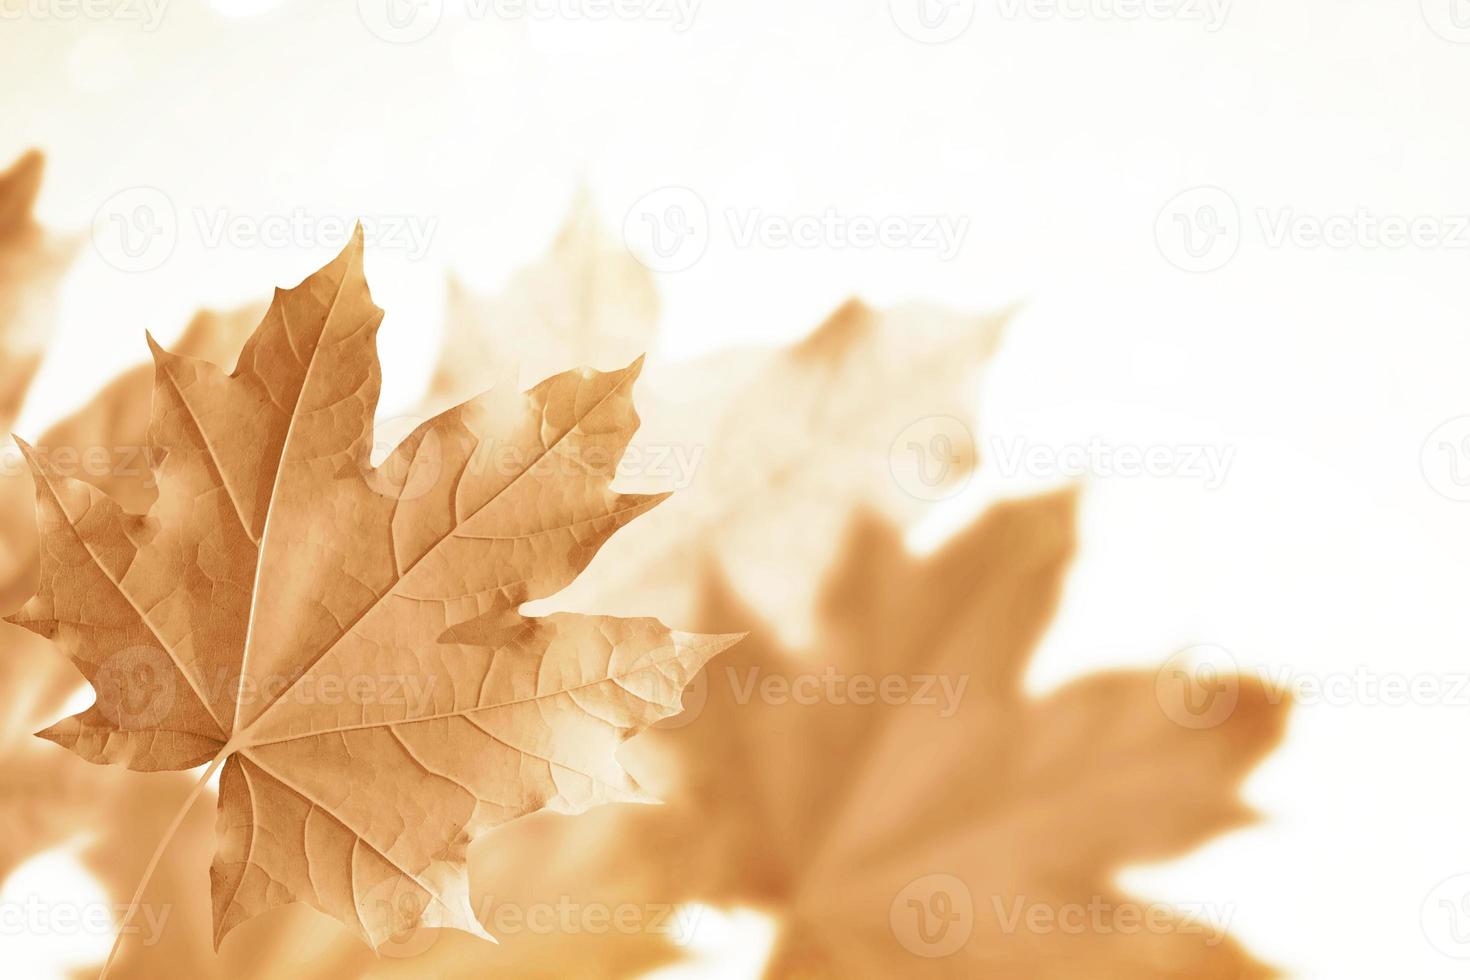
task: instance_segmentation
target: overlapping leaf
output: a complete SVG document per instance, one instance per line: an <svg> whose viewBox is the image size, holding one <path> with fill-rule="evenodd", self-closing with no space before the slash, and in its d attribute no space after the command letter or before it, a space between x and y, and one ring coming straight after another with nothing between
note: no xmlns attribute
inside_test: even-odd
<svg viewBox="0 0 1470 980"><path fill-rule="evenodd" d="M368 462L379 377L373 339L381 317L362 278L360 235L335 262L276 299L230 375L203 361L155 349L156 381L149 444L157 460L158 497L146 515L131 515L96 487L59 473L44 452L27 451L37 478L43 547L39 592L13 620L61 643L98 692L98 705L50 727L43 735L89 760L154 772L222 762L218 848L212 868L215 942L255 914L297 900L340 918L375 947L417 922L484 933L469 907L464 857L469 841L490 827L543 807L574 813L596 803L644 798L611 754L628 735L676 710L683 686L707 659L734 640L672 632L654 621L560 615L536 619L519 615L519 604L564 588L612 533L661 499L609 490L613 469L636 424L630 389L638 369L559 374L523 395L502 386L424 423L376 470Z"/></svg>
<svg viewBox="0 0 1470 980"><path fill-rule="evenodd" d="M32 733L52 721L79 683L61 651L30 631L5 622L0 629L0 833L0 881L23 860L55 846L81 845L87 865L99 874L119 903L126 902L148 855L139 842L158 838L189 791L191 781L181 775L161 773L139 791L117 769L93 766L32 737ZM37 445L54 463L135 508L145 507L154 495L145 443L153 369L142 365L121 375L76 413L48 429ZM0 475L0 527L14 560L0 587L6 608L13 608L34 590L38 564L34 483L27 468L11 466ZM260 315L251 309L224 314L202 313L191 323L177 346L191 354L228 362Z"/></svg>
<svg viewBox="0 0 1470 980"><path fill-rule="evenodd" d="M651 424L632 444L638 462L617 472L620 490L659 489L692 474L686 494L619 533L553 607L675 616L698 605L708 627L770 627L713 666L670 729L627 746L621 761L669 807L606 807L572 821L549 811L499 823L542 802L552 811L639 795L610 752L624 735L677 708L684 681L719 644L637 623L637 651L684 661L637 667L612 690L616 647L567 668L590 686L545 699L539 673L511 679L533 692L489 712L556 703L534 723L538 752L410 735L481 712L462 679L497 681L485 663L518 661L538 626L590 620L521 617L516 606L566 585L618 525L646 506L607 487L634 423L620 384L631 371L574 372L534 388L535 424L475 432L528 414L510 384L424 425L375 472L364 461L377 373L349 344L377 323L352 253L278 300L254 342L258 399L240 398L239 379L161 352L153 446L163 490L93 478L127 507L57 479L87 505L71 509L77 528L120 527L93 563L118 569L123 593L143 560L176 571L182 587L140 592L165 633L184 636L171 663L125 651L95 667L116 694L178 671L139 712L98 709L51 732L94 756L148 769L199 735L216 754L238 733L209 719L235 708L249 743L270 711L273 742L232 751L221 803L222 854L215 854L215 932L200 922L198 866L214 847L204 816L194 813L146 899L173 912L157 947L126 949L117 977L192 976L224 980L520 976L631 977L679 955L679 909L692 902L761 908L781 927L769 975L1254 976L1264 973L1235 943L1165 916L1162 929L1029 930L1016 909L1137 908L1112 882L1120 865L1174 856L1249 816L1235 796L1240 778L1279 735L1280 712L1261 687L1242 680L1235 711L1217 727L1187 729L1152 674L1101 674L1034 701L1019 688L1027 656L1049 617L1072 546L1070 497L1004 505L927 562L907 557L892 526L924 509L893 482L886 453L896 431L924 414L968 417L973 376L994 343L1000 321L847 305L802 345L782 352L746 351L656 374ZM469 395L470 374L539 376L579 364L611 369L647 344L656 306L646 273L602 235L583 206L543 265L519 276L490 308L457 294L459 314L432 397L437 405ZM201 539L176 532L228 514L260 555L282 485L333 517L322 525L287 513L280 524L292 561L268 562L262 667L232 670L212 618L252 595L230 568L230 522ZM400 563L433 553L434 533L396 532L401 512L441 527L462 517L444 479L491 484L491 502L531 482L508 532L474 533L499 566L556 568L515 582L453 554L417 580ZM455 697L422 720L398 700L321 704L323 678L402 676L450 677ZM125 826L152 834L181 794L176 774L107 775ZM488 746L519 763L500 767L497 786L529 784L532 803L448 792ZM268 416L297 389L308 410L303 453L265 476L274 438ZM346 379L281 384L276 369L321 348L347 357ZM571 387L574 416L596 385L627 412L605 427L594 410L570 430L545 395ZM930 702L851 698L853 678L929 683ZM811 648L792 651L774 633L800 634L815 581L832 567ZM129 884L142 870L145 847L97 852L106 881ZM186 738L148 733L181 694L197 703ZM380 957L315 915L279 904L295 897L337 914L377 947ZM91 419L42 447L117 443ZM549 465L536 449L577 428L589 441ZM293 656L353 637L319 676ZM831 543L863 503L888 517L861 517L840 557ZM383 635L372 633L375 605L411 605ZM430 590L377 597L379 581L399 575ZM137 778L170 780L155 799L125 792ZM356 848L382 845L393 869L357 861ZM596 759L557 755L591 733ZM792 697L836 678L845 696ZM436 926L501 933L499 947ZM526 915L571 907L548 926L530 926ZM530 656L555 663L556 629ZM364 528L361 543L312 530ZM214 954L209 945L235 926L244 934ZM220 905L221 885L256 894ZM505 743L524 715L486 736ZM282 790L300 774L312 799ZM31 617L33 625L62 632L65 620ZM961 900L970 917L946 926ZM357 739L384 730L395 744ZM577 492L544 492L570 479Z"/></svg>
<svg viewBox="0 0 1470 980"><path fill-rule="evenodd" d="M698 608L697 573L711 554L743 598L789 636L806 635L816 583L834 558L834 544L855 507L867 507L907 525L923 515L928 505L896 482L890 463L890 447L909 426L938 416L966 423L974 414L979 373L996 347L1005 315L961 315L919 305L877 312L856 299L845 304L805 340L787 349L729 349L692 362L651 365L642 406L645 423L618 473L621 488L648 491L674 483L681 490L669 504L620 535L565 593L537 609L582 609L679 619ZM476 347L509 353L546 371L595 362L654 332L651 276L628 252L607 243L584 196L549 257L514 280L504 296L477 301L456 289L443 359L431 396L436 403L469 393L457 378L476 363ZM957 446L946 478L962 481L978 460L972 441Z"/></svg>
<svg viewBox="0 0 1470 980"><path fill-rule="evenodd" d="M21 406L27 388L54 326L58 284L74 252L74 243L46 231L36 221L32 212L40 189L44 163L41 153L31 150L0 175L0 354L0 427L8 431Z"/></svg>
<svg viewBox="0 0 1470 980"><path fill-rule="evenodd" d="M588 196L581 195L544 260L514 274L500 295L479 297L454 278L449 284L444 351L431 383L432 394L446 405L459 402L484 388L486 370L507 372L527 387L571 367L610 370L624 365L654 347L659 306L657 291L648 272L621 244L612 240L600 225Z"/></svg>
<svg viewBox="0 0 1470 980"><path fill-rule="evenodd" d="M1192 726L1187 690L1144 672L1089 675L1037 700L1022 691L1024 667L1056 604L1073 545L1071 495L1002 504L928 560L910 558L893 528L874 518L860 519L823 594L817 647L798 655L759 631L707 671L707 691L688 696L689 712L639 743L635 771L671 767L666 806L652 810L614 808L573 826L548 814L514 827L527 868L595 839L608 858L583 864L580 902L674 901L761 909L775 918L780 935L766 974L772 978L862 976L1070 978L1075 977L1249 977L1270 975L1210 920L1182 916L1119 892L1113 877L1125 865L1171 858L1251 818L1237 796L1239 782L1280 736L1285 714L1279 698L1252 680L1232 678L1233 710ZM749 626L754 617L721 584L710 591L707 626ZM518 901L546 900L533 874L525 874Z"/></svg>

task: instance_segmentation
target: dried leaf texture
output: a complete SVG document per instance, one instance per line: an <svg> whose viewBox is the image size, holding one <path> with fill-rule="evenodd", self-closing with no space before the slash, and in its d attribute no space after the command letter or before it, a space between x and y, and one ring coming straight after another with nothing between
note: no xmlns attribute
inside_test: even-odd
<svg viewBox="0 0 1470 980"><path fill-rule="evenodd" d="M928 560L912 558L894 528L871 516L859 518L822 600L816 649L796 655L759 630L711 668L687 700L689 712L639 742L633 771L671 766L674 783L656 786L668 805L650 810L615 808L573 824L546 814L504 829L529 870L520 883L533 896L539 887L529 868L597 839L612 858L587 864L581 896L590 901L678 901L761 908L776 918L780 932L767 977L1251 977L1271 975L1231 939L1120 893L1113 880L1121 866L1175 857L1252 817L1237 797L1241 779L1280 738L1285 711L1278 697L1253 680L1237 678L1235 709L1211 728L1182 726L1184 691L1145 672L1088 675L1041 699L1029 698L1021 686L1028 658L1052 615L1073 548L1074 499L1067 494L999 505ZM721 583L710 592L706 627L749 626L752 616ZM1035 907L1056 917L1030 921Z"/></svg>
<svg viewBox="0 0 1470 980"><path fill-rule="evenodd" d="M79 681L60 651L35 634L8 623L0 626L0 853L0 882L21 860L68 842L84 846L83 857L119 902L127 901L148 853L138 842L158 838L189 791L191 779L175 774L158 774L140 793L119 770L93 766L31 736L55 717ZM55 462L121 500L146 506L154 492L144 452L152 370L145 366L124 373L77 412L48 430L38 443ZM0 477L0 513L8 563L0 584L4 608L13 609L34 591L38 562L34 484L27 469L8 467ZM230 361L259 315L240 311L226 314L202 313L190 324L179 347L207 356ZM206 839L212 834L206 817L202 828Z"/></svg>
<svg viewBox="0 0 1470 980"><path fill-rule="evenodd" d="M338 918L374 947L417 922L484 934L468 903L466 845L488 828L539 808L575 813L597 803L645 799L612 753L630 734L678 709L682 688L704 662L735 639L672 632L654 621L576 616L522 617L518 605L564 587L614 531L661 499L611 491L612 470L637 424L630 389L639 369L559 374L524 394L500 387L424 423L376 470L368 464L380 374L373 341L381 316L363 278L360 232L339 258L294 289L279 292L229 375L206 362L155 348L156 378L149 438L159 495L146 515L130 515L100 489L57 472L45 455L29 448L43 544L39 592L11 620L60 643L99 693L96 706L41 733L85 759L150 772L222 762L216 852L212 868L215 943L251 916L299 900Z"/></svg>
<svg viewBox="0 0 1470 980"><path fill-rule="evenodd" d="M816 584L834 557L834 543L856 507L867 507L903 524L916 520L930 503L900 486L890 465L891 448L902 433L925 420L948 417L963 425L975 414L979 375L999 341L1006 315L965 316L919 305L878 312L855 300L845 304L805 340L787 349L733 349L688 363L650 365L642 404L645 423L618 472L620 488L647 492L674 484L680 491L669 504L617 537L569 590L535 610L578 609L679 620L698 609L697 576L710 554L743 598L790 636L807 638ZM581 365L604 366L606 359L655 337L656 303L651 275L622 248L610 246L584 196L548 257L513 279L503 295L486 301L452 288L447 342L430 396L434 405L467 393L463 372L481 373L492 354L524 364L530 379ZM977 462L973 440L959 440L946 479L963 480Z"/></svg>
<svg viewBox="0 0 1470 980"><path fill-rule="evenodd" d="M37 441L37 451L52 461L53 467L96 486L131 514L145 512L156 496L146 437L153 382L153 367L141 364L114 379L80 410L53 426ZM17 453L0 468L0 608L13 609L34 591L38 560L34 480ZM251 307L224 313L200 312L188 326L177 345L179 352L218 362L231 362L260 316L259 308Z"/></svg>
<svg viewBox="0 0 1470 980"><path fill-rule="evenodd" d="M71 259L74 245L46 232L33 218L33 208L41 186L44 163L41 153L31 150L0 175L0 355L0 424L8 431L20 409L27 387L40 361L54 324L59 281Z"/></svg>
<svg viewBox="0 0 1470 980"><path fill-rule="evenodd" d="M647 269L605 231L587 194L580 194L545 259L513 276L499 296L478 297L455 278L449 284L444 352L430 386L438 404L456 404L484 389L486 369L517 372L524 387L576 366L612 370L640 356L655 346L659 304L656 288Z"/></svg>
<svg viewBox="0 0 1470 980"><path fill-rule="evenodd" d="M128 778L120 768L94 766L30 735L54 718L79 681L59 650L31 632L3 623L3 652L0 656L0 736L0 882L22 859L71 841L84 844L83 858L117 903L126 902L148 864L148 842L158 840L190 791L192 780L182 773L156 773ZM416 934L412 944L391 944L376 955L328 920L299 904L278 909L240 927L245 935L216 954L211 943L209 880L202 870L212 858L215 841L214 815L199 805L187 817L143 898L155 928L143 917L148 942L126 941L111 975L119 980L189 977L195 980L338 980L345 977L407 977L410 964L438 977L482 977L486 944L471 937L431 929ZM131 512L145 511L156 495L144 450L153 384L153 366L141 366L122 374L75 414L55 425L38 442L50 455L76 461L79 477L97 485ZM203 312L194 319L174 346L177 352L229 366L263 313L251 307L225 313ZM36 563L34 486L27 470L11 470L4 481L6 540L20 542L26 570L5 587L9 609L33 592ZM604 942L556 943L556 955L580 976L620 976L636 972ZM663 944L645 940L651 967L672 957ZM77 972L77 980L95 980L95 967Z"/></svg>
<svg viewBox="0 0 1470 980"><path fill-rule="evenodd" d="M130 513L145 513L156 496L149 470L146 439L154 381L153 365L141 365L120 375L105 387L90 406L53 427L36 445L54 459L59 452L84 456L90 451L106 466L78 465L79 475L96 486ZM251 305L226 312L203 311L194 317L173 347L177 354L229 366L262 316L263 308ZM94 451L104 448L106 455Z"/></svg>

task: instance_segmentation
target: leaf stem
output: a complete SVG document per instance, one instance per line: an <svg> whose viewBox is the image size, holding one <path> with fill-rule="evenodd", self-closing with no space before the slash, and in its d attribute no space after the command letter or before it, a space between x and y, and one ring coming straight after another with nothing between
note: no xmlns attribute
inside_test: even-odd
<svg viewBox="0 0 1470 980"><path fill-rule="evenodd" d="M225 760L237 748L232 744L227 744L212 760L180 808L151 857L121 923L107 959L102 968L97 980L106 980L121 947L123 939L140 905L144 893L166 849L171 842L189 811Z"/></svg>

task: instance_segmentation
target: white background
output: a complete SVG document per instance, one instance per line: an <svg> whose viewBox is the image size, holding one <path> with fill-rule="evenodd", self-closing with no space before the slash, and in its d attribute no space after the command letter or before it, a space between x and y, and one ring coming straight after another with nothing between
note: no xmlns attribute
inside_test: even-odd
<svg viewBox="0 0 1470 980"><path fill-rule="evenodd" d="M1453 680L1469 673L1470 504L1452 500L1470 456L1457 431L1430 435L1470 409L1467 279L1469 130L1470 7L1461 0L1234 2L1153 1L1141 17L1123 0L1078 0L1063 8L998 0L927 0L947 43L923 44L897 26L917 22L906 0L704 0L685 31L662 19L476 18L452 7L422 41L394 45L374 35L354 2L174 2L151 31L134 19L70 19L43 0L0 0L26 16L0 25L0 159L39 145L52 159L40 215L56 229L86 229L112 195L149 184L175 209L177 242L157 268L129 274L89 246L67 282L62 328L18 428L33 435L143 353L143 328L168 341L196 307L251 301L314 270L342 242L294 240L284 247L206 242L198 215L407 215L437 222L427 255L375 248L368 271L384 308L385 415L415 404L437 349L446 267L487 289L542 252L581 184L614 230L649 191L686 186L708 211L708 248L691 268L660 275L666 357L798 337L854 292L877 306L913 298L974 310L1021 304L980 400L980 448L994 465L996 439L1045 446L1210 446L1233 455L1219 487L1184 473L1161 477L1087 476L1081 550L1060 615L1031 673L1037 692L1101 665L1153 665L1190 643L1220 644L1243 670L1291 680L1441 676L1430 704L1391 704L1359 690L1296 707L1285 746L1250 779L1246 794L1265 819L1171 865L1128 872L1125 884L1160 900L1230 905L1230 929L1259 957L1299 977L1462 976L1470 946L1449 941L1439 881L1470 870L1470 791L1465 790L1470 698ZM726 215L755 208L784 221L807 215L967 218L963 248L947 261L931 249L741 247ZM1355 213L1432 221L1435 242L1394 248L1362 230L1333 246L1272 238L1284 217L1302 227ZM925 548L990 499L1057 481L1044 473L1001 474L993 468L914 537ZM1183 228L1205 231L1212 203L1231 259L1212 271L1184 272ZM760 937L760 922L736 916L728 934ZM1171 200L1200 185L1221 193Z"/></svg>

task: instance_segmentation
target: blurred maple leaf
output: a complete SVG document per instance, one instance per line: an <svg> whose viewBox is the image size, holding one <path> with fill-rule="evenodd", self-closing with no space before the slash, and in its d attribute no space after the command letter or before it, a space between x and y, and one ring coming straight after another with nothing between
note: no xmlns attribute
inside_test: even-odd
<svg viewBox="0 0 1470 980"><path fill-rule="evenodd" d="M34 219L32 210L40 188L45 160L38 151L29 151L0 176L0 356L0 427L7 432L18 413L54 325L58 285L75 252L75 242L46 232Z"/></svg>
<svg viewBox="0 0 1470 980"><path fill-rule="evenodd" d="M612 371L655 347L659 304L656 288L646 268L634 260L621 243L612 241L600 224L585 193L578 198L546 257L539 262L514 274L498 296L478 296L453 277L449 281L443 352L429 387L437 405L455 404L480 392L505 373L525 387L575 366Z"/></svg>
<svg viewBox="0 0 1470 980"><path fill-rule="evenodd" d="M998 343L1007 315L963 315L918 305L879 312L854 299L844 304L807 338L783 349L740 348L677 364L650 362L641 392L643 424L618 471L620 486L630 491L680 490L669 503L613 540L580 578L555 598L532 607L537 612L571 608L681 620L698 609L697 573L711 555L741 596L787 636L805 636L816 584L834 556L835 543L854 508L863 505L906 525L926 513L929 503L900 487L890 466L890 448L902 431L926 418L968 419L973 415L979 374ZM433 405L465 397L486 374L491 353L541 372L592 364L653 342L657 309L651 275L626 248L611 243L583 194L551 251L538 265L517 275L500 297L477 300L458 286L452 287L446 347L429 397ZM962 481L977 462L974 443L961 440L948 463L947 480Z"/></svg>
<svg viewBox="0 0 1470 980"><path fill-rule="evenodd" d="M1113 878L1126 865L1170 859L1252 818L1236 794L1245 775L1280 738L1286 713L1280 698L1252 679L1228 678L1235 705L1199 726L1187 691L1148 672L1088 675L1038 699L1024 694L1026 661L1052 615L1073 548L1073 494L1002 503L928 559L910 557L895 529L873 516L859 516L821 600L816 648L798 655L757 629L686 696L687 711L624 752L626 764L668 801L660 808L611 808L575 825L544 814L502 829L496 854L517 853L522 873L497 876L500 893L523 904L550 900L533 870L575 853L582 860L578 903L613 905L651 901L753 907L774 916L780 936L765 975L771 978L865 976L1072 978L1200 977L1230 980L1271 975L1215 926L1120 893ZM705 628L749 628L755 617L718 581L708 587ZM1084 925L1066 925L1076 909Z"/></svg>

